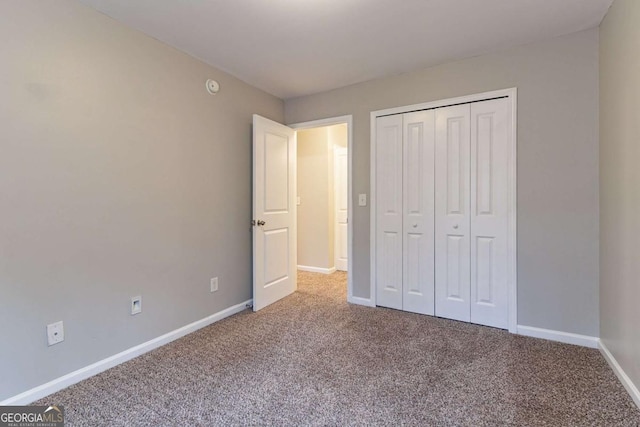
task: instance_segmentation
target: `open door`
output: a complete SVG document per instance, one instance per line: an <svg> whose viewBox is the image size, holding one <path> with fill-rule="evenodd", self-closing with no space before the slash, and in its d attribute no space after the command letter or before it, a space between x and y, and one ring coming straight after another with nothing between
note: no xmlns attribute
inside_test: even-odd
<svg viewBox="0 0 640 427"><path fill-rule="evenodd" d="M257 311L293 293L297 288L296 268L297 264L296 231L296 132L290 128L254 114L253 122L253 310Z"/></svg>

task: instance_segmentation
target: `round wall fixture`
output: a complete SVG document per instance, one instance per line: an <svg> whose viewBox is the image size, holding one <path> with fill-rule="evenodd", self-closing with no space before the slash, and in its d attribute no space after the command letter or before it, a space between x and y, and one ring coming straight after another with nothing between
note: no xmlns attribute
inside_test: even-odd
<svg viewBox="0 0 640 427"><path fill-rule="evenodd" d="M217 94L220 90L220 86L218 82L214 80L210 79L209 78L206 82L206 88L209 93L213 95Z"/></svg>

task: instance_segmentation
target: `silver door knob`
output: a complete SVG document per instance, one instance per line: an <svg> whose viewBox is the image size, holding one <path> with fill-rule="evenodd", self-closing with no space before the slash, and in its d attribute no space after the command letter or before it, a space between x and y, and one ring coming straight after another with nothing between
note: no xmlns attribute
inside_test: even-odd
<svg viewBox="0 0 640 427"><path fill-rule="evenodd" d="M262 220L258 220L257 223L258 226L263 226L267 223L266 222Z"/></svg>
<svg viewBox="0 0 640 427"><path fill-rule="evenodd" d="M453 227L454 229L458 229L459 227L458 223L457 225L456 223Z"/></svg>
<svg viewBox="0 0 640 427"><path fill-rule="evenodd" d="M418 224L416 223L415 222L412 226L414 227L412 228L417 228Z"/></svg>

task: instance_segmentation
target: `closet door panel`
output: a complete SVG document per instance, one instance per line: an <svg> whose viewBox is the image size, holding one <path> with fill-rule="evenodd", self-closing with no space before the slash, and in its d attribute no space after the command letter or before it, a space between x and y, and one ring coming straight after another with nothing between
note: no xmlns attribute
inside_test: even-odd
<svg viewBox="0 0 640 427"><path fill-rule="evenodd" d="M470 196L470 104L436 109L435 164L435 315L462 321L470 321Z"/></svg>
<svg viewBox="0 0 640 427"><path fill-rule="evenodd" d="M507 246L508 224L508 173L509 103L509 99L498 99L471 104L471 111L471 202L471 322L501 328L508 328Z"/></svg>
<svg viewBox="0 0 640 427"><path fill-rule="evenodd" d="M434 315L434 171L434 139L435 115L434 110L403 114L403 141L404 152L403 193L403 311Z"/></svg>
<svg viewBox="0 0 640 427"><path fill-rule="evenodd" d="M376 122L376 133L377 137L376 152L376 219L377 223L375 227L376 233L376 305L397 309L402 309L403 291L403 238L402 234L403 208L402 196L403 186L403 121L401 115L378 118Z"/></svg>

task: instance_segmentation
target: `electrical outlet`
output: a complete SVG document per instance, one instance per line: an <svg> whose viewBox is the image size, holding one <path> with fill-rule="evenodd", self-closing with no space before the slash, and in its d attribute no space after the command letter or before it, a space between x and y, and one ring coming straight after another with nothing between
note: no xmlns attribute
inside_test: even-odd
<svg viewBox="0 0 640 427"><path fill-rule="evenodd" d="M142 298L141 296L131 297L131 315L134 315L138 314L142 312Z"/></svg>
<svg viewBox="0 0 640 427"><path fill-rule="evenodd" d="M218 291L218 279L216 276L215 278L211 278L210 283L210 292L214 292Z"/></svg>
<svg viewBox="0 0 640 427"><path fill-rule="evenodd" d="M64 328L63 321L60 321L47 325L47 329L48 345L51 346L58 343L64 341Z"/></svg>
<svg viewBox="0 0 640 427"><path fill-rule="evenodd" d="M367 206L367 195L365 194L359 194L358 203L359 201L359 206Z"/></svg>

